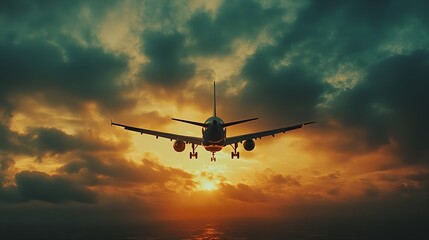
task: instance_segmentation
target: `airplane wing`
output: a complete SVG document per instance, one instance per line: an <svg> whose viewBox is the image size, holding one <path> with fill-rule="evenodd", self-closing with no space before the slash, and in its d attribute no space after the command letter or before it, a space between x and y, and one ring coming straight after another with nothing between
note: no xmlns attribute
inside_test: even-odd
<svg viewBox="0 0 429 240"><path fill-rule="evenodd" d="M168 138L166 139L183 141L186 143L191 143L199 145L203 144L202 143L202 138L187 136L162 132L146 129L129 126L117 123L111 122L111 125L119 126L124 128L126 130L137 132L144 134L153 135L157 137Z"/></svg>
<svg viewBox="0 0 429 240"><path fill-rule="evenodd" d="M258 132L242 135L230 137L227 138L226 141L225 145L228 145L244 141L246 140L255 139L261 138L266 136L270 136L270 135L274 137L275 134L282 133L293 130L298 129L306 125L312 124L316 122L313 122L315 121L309 122L291 126L275 129L264 131Z"/></svg>

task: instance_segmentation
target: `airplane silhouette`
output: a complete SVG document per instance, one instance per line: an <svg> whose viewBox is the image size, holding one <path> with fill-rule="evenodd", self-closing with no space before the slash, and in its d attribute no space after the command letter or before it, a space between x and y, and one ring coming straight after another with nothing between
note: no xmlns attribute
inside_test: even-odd
<svg viewBox="0 0 429 240"><path fill-rule="evenodd" d="M178 121L202 127L202 137L197 137L174 134L135 127L112 122L111 125L123 127L126 130L138 132L142 134L154 135L156 138L160 137L175 140L173 147L176 152L182 152L185 150L186 144L191 144L192 151L191 151L189 156L191 160L193 157L198 158L198 152L195 151L198 146L201 145L208 151L212 153L211 161L216 161L215 153L221 150L225 146L229 145L233 148L233 152L231 152L231 160L236 156L238 160L241 154L237 151L238 143L241 143L246 151L252 151L255 147L255 141L253 140L267 136L274 136L279 133L283 133L303 127L303 126L315 123L314 121L308 122L286 127L236 136L231 137L227 137L226 128L230 126L258 119L259 118L254 118L231 122L226 123L216 115L216 87L214 81L213 116L209 117L204 123L172 118L172 120Z"/></svg>

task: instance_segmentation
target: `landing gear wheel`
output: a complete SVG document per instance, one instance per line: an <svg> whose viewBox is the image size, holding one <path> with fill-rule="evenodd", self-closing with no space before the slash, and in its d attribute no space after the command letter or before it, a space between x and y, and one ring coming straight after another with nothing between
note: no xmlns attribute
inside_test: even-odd
<svg viewBox="0 0 429 240"><path fill-rule="evenodd" d="M192 144L192 152L190 152L190 158L191 160L194 156L196 160L197 158L198 160L198 152L195 152L195 150L198 146L199 145Z"/></svg>
<svg viewBox="0 0 429 240"><path fill-rule="evenodd" d="M230 146L233 148L233 152L231 152L231 159L234 159L234 157L238 157L236 158L239 159L240 155L238 151L237 153L238 143L234 143L236 144Z"/></svg>

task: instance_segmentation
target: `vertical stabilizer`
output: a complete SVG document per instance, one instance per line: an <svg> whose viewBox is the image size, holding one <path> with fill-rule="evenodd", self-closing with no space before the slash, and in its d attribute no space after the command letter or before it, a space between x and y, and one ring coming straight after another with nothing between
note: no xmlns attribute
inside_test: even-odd
<svg viewBox="0 0 429 240"><path fill-rule="evenodd" d="M214 83L214 92L213 107L213 116L216 117L216 91L215 80Z"/></svg>

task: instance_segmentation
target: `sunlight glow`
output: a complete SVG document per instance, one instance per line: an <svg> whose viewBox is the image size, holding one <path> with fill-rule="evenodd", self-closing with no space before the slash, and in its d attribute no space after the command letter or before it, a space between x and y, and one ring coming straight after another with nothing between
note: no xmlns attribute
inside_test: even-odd
<svg viewBox="0 0 429 240"><path fill-rule="evenodd" d="M199 188L200 190L207 191L211 191L216 190L218 189L218 185L216 183L209 181L206 180L206 181L201 182Z"/></svg>

